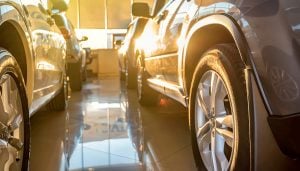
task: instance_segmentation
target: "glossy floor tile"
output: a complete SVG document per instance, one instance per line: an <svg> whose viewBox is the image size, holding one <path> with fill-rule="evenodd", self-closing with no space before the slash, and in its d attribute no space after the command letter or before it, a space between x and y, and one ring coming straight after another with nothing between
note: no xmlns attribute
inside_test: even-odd
<svg viewBox="0 0 300 171"><path fill-rule="evenodd" d="M68 108L65 112L53 112L41 111L37 113L31 118L32 132L30 170L35 171L86 170L90 171L99 170L133 171L138 170L164 170L177 171L196 170L194 164L188 127L188 119L186 110L180 105L167 98L162 97L156 107L142 107L138 104L135 90L126 90L118 78L111 78L103 79L95 78L87 81L84 86L83 91L72 93Z"/></svg>

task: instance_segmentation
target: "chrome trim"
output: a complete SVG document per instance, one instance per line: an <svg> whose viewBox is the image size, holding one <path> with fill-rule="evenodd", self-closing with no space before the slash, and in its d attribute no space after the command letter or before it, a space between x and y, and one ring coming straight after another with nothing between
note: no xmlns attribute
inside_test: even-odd
<svg viewBox="0 0 300 171"><path fill-rule="evenodd" d="M167 96L179 102L184 106L187 107L188 104L186 102L186 96L185 96L181 93L180 88L179 86L166 81L153 78L149 78L147 81L150 87L159 92L162 93Z"/></svg>

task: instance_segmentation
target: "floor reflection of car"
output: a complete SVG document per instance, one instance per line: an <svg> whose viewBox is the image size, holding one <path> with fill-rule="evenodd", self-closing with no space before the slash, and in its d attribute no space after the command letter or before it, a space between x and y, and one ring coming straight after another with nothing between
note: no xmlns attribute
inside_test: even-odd
<svg viewBox="0 0 300 171"><path fill-rule="evenodd" d="M58 26L65 38L67 46L67 59L66 57L67 65L67 74L69 78L70 84L72 91L80 91L82 87L82 82L85 78L85 67L86 57L85 50L81 47L80 42L85 41L88 39L85 35L80 39L77 38L74 26L66 16L67 15L63 12L64 13L59 13L52 16L55 20L56 25L58 25Z"/></svg>
<svg viewBox="0 0 300 171"><path fill-rule="evenodd" d="M278 1L215 1L207 0L197 1L169 0L167 4L154 16L149 15L148 5L141 3L133 3L133 16L149 18L143 32L136 42L140 51L138 59L137 86L139 101L143 104L155 104L158 91L180 102L189 109L190 127L195 161L199 169L216 170L280 170L295 166L298 160L291 160L287 158L298 159L300 155L300 140L297 135L300 129L300 94L299 90L300 80L299 74L300 70L299 59L300 39L298 26L300 22L300 3L295 1L286 1L282 3Z"/></svg>
<svg viewBox="0 0 300 171"><path fill-rule="evenodd" d="M0 170L27 170L28 166L30 142L30 122L29 117L46 104L48 109L55 110L64 110L67 104L67 87L65 69L65 56L66 46L65 41L59 30L54 23L51 17L50 10L63 11L67 9L67 3L62 0L49 1L22 1L22 4L17 1L1 1L0 9L1 13L0 36L0 95Z"/></svg>

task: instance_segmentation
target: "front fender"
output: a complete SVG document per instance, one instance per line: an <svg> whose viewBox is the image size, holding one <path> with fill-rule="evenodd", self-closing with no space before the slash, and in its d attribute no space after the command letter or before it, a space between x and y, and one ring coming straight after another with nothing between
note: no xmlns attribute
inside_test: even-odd
<svg viewBox="0 0 300 171"><path fill-rule="evenodd" d="M6 23L13 25L13 26L19 35L21 39L24 48L27 68L27 80L25 80L26 84L26 91L28 99L29 104L31 104L33 98L32 93L28 93L33 91L34 79L34 56L32 42L31 44L32 40L30 29L30 24L28 20L26 18L26 14L23 9L21 3L16 1L4 1L6 2L0 1L0 27L1 27Z"/></svg>

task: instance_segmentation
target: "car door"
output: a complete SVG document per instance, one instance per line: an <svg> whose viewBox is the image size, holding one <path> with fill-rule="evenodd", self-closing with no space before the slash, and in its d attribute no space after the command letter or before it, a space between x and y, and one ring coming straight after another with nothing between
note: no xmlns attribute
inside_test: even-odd
<svg viewBox="0 0 300 171"><path fill-rule="evenodd" d="M33 0L29 1L23 1L24 9L28 15L28 18L30 23L33 47L34 52L35 56L34 75L34 80L33 102L30 110L34 110L42 105L60 88L62 79L62 74L64 70L64 60L65 48L64 41L57 28L54 21L46 10L47 10L48 2L47 0L39 1L41 0Z"/></svg>
<svg viewBox="0 0 300 171"><path fill-rule="evenodd" d="M165 80L173 84L179 85L178 84L178 47L182 43L180 39L180 36L184 20L187 20L187 15L191 6L193 2L183 1L172 11L169 11L173 13L169 17L165 22L165 26L161 28L162 36L161 47L165 48L164 49L164 55L162 59L161 57L161 66Z"/></svg>
<svg viewBox="0 0 300 171"><path fill-rule="evenodd" d="M167 27L179 6L183 1L184 0L169 0L167 3L153 19L149 20L144 30L143 36L147 37L142 41L146 42L145 45L146 45L144 49L145 57L145 65L148 72L157 79L161 80L165 80L164 75L165 70L162 66L162 63L167 54L169 50L165 48L165 43L163 43L166 32Z"/></svg>

